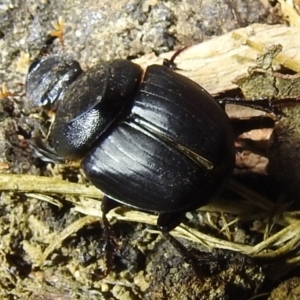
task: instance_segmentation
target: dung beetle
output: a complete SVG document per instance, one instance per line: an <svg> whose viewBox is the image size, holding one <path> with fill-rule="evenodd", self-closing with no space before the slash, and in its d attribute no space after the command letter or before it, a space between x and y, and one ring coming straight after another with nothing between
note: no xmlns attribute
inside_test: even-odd
<svg viewBox="0 0 300 300"><path fill-rule="evenodd" d="M186 212L196 209L204 205L221 191L233 171L235 162L234 134L229 119L222 106L207 92L200 86L185 76L176 73L173 62L176 55L163 65L150 65L145 71L138 65L128 60L115 60L108 62L102 62L84 72L77 61L62 55L48 55L37 59L30 66L26 81L26 94L28 99L27 106L50 106L56 103L56 116L51 132L50 139L54 150L52 154L59 160L80 160L82 169L88 180L105 194L102 204L103 220L106 230L106 247L110 244L108 231L109 225L106 215L108 211L120 203L144 211L158 214L157 227L172 244L191 262L194 258L181 243L171 236L168 232L180 224Z"/></svg>

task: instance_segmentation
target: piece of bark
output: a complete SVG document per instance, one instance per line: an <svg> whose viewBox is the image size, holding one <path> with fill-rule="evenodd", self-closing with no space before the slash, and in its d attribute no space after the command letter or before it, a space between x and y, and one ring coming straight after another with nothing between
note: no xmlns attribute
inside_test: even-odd
<svg viewBox="0 0 300 300"><path fill-rule="evenodd" d="M235 78L247 72L248 68L255 66L257 56L265 51L269 47L280 43L283 47L283 51L279 54L275 60L275 64L280 64L296 72L300 72L300 54L299 50L300 46L299 31L297 28L293 28L282 25L275 25L253 24L253 25L243 28L234 31L193 46L189 47L178 56L175 61L179 70L178 72L190 78L202 86L211 94L215 95L238 88L233 82ZM154 55L146 55L133 61L145 67L156 63L161 64L164 57L170 59L174 52L170 52L157 57Z"/></svg>

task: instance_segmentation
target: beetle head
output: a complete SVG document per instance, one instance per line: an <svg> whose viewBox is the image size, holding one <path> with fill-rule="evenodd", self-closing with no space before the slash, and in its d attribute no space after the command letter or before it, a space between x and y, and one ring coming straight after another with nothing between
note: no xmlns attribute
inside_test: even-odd
<svg viewBox="0 0 300 300"><path fill-rule="evenodd" d="M82 72L79 63L68 56L56 55L49 55L36 59L31 65L29 69L25 84L26 94L28 100L27 105L28 107L41 106L49 106L61 98L64 91L71 83L75 81Z"/></svg>

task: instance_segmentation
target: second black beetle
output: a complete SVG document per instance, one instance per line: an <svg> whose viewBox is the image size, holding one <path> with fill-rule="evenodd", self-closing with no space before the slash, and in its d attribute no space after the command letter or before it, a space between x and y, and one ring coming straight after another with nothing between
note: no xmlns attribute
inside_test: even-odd
<svg viewBox="0 0 300 300"><path fill-rule="evenodd" d="M217 101L200 86L166 66L160 65L151 65L144 71L137 65L127 60L117 60L101 63L83 72L77 62L65 56L51 55L36 60L31 66L26 80L26 92L30 105L51 105L54 101L58 101L55 121L51 133L52 145L57 156L66 160L81 159L81 165L88 180L106 195L102 205L104 224L109 226L105 215L118 202L145 211L158 213L157 226L174 245L179 246L181 253L186 251L167 233L181 223L186 212L196 209L204 205L220 191L231 174L235 163L234 136L228 117Z"/></svg>

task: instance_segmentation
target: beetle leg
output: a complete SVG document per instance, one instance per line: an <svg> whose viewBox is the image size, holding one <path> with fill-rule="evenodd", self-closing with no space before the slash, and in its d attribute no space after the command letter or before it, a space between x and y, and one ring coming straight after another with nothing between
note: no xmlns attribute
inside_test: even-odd
<svg viewBox="0 0 300 300"><path fill-rule="evenodd" d="M176 227L180 225L185 216L185 213L179 212L181 213L163 213L159 214L158 218L157 223L158 228L163 232L168 232L172 230Z"/></svg>
<svg viewBox="0 0 300 300"><path fill-rule="evenodd" d="M42 161L57 164L61 164L65 163L65 160L57 155L54 149L44 143L40 135L36 134L33 139L34 140L30 142L30 146L33 151L34 156L40 158Z"/></svg>
<svg viewBox="0 0 300 300"><path fill-rule="evenodd" d="M46 39L45 39L43 47L41 48L37 56L34 60L38 59L44 56L49 54L51 46L53 45L54 41L58 38L57 36L53 36L49 34L50 35L47 35Z"/></svg>
<svg viewBox="0 0 300 300"><path fill-rule="evenodd" d="M112 266L113 254L118 247L113 236L111 226L106 216L109 211L118 206L119 206L119 204L106 196L104 196L102 200L101 208L102 212L102 219L104 227L104 244L102 248L102 250L105 254L106 266L103 277L106 277L109 273L111 269Z"/></svg>
<svg viewBox="0 0 300 300"><path fill-rule="evenodd" d="M181 213L175 214L177 213L168 214L170 213L163 213L159 215L157 222L158 229L161 231L164 236L174 247L186 260L190 263L193 258L189 250L181 243L168 232L172 230L172 229L179 225L184 217L185 214Z"/></svg>
<svg viewBox="0 0 300 300"><path fill-rule="evenodd" d="M267 98L258 99L250 100L245 100L243 97L242 99L236 98L225 98L221 99L216 100L224 109L226 104L231 104L238 105L246 107L251 107L249 108L260 110L270 114L270 116L276 120L277 120L279 115L281 115L280 110L276 106L281 103L281 102ZM287 103L294 102L295 102L294 98L286 101ZM284 103L284 100L282 100L282 103Z"/></svg>
<svg viewBox="0 0 300 300"><path fill-rule="evenodd" d="M50 50L50 48L53 44L56 39L59 39L62 45L64 44L63 39L64 20L60 17L57 22L52 22L52 26L54 27L54 30L49 33L46 38L44 42L44 45L40 50L37 56L34 60L38 59L44 56L49 54Z"/></svg>
<svg viewBox="0 0 300 300"><path fill-rule="evenodd" d="M114 250L112 246L116 246L112 238L111 239L112 235L111 234L112 230L109 222L106 216L108 212L119 205L118 203L112 200L106 196L104 196L102 202L101 206L102 216L104 227L104 236L105 242L103 248L104 251Z"/></svg>
<svg viewBox="0 0 300 300"><path fill-rule="evenodd" d="M181 48L176 51L175 52L171 58L172 59L164 59L163 62L163 66L165 66L174 71L179 70L180 70L177 66L175 62L175 60L180 54L182 52L191 46L186 46Z"/></svg>
<svg viewBox="0 0 300 300"><path fill-rule="evenodd" d="M102 202L101 207L102 213L102 217L104 228L104 239L105 241L103 247L103 251L108 252L113 252L116 248L117 246L113 238L111 226L106 216L108 212L119 205L118 203L112 200L106 196L104 196Z"/></svg>
<svg viewBox="0 0 300 300"><path fill-rule="evenodd" d="M200 269L198 264L201 260L189 250L180 242L169 233L169 232L180 224L185 215L185 213L162 213L161 215L160 213L157 221L157 225L158 229L162 232L163 235L172 245L185 259L192 267L197 275L200 279L203 277L203 273Z"/></svg>

